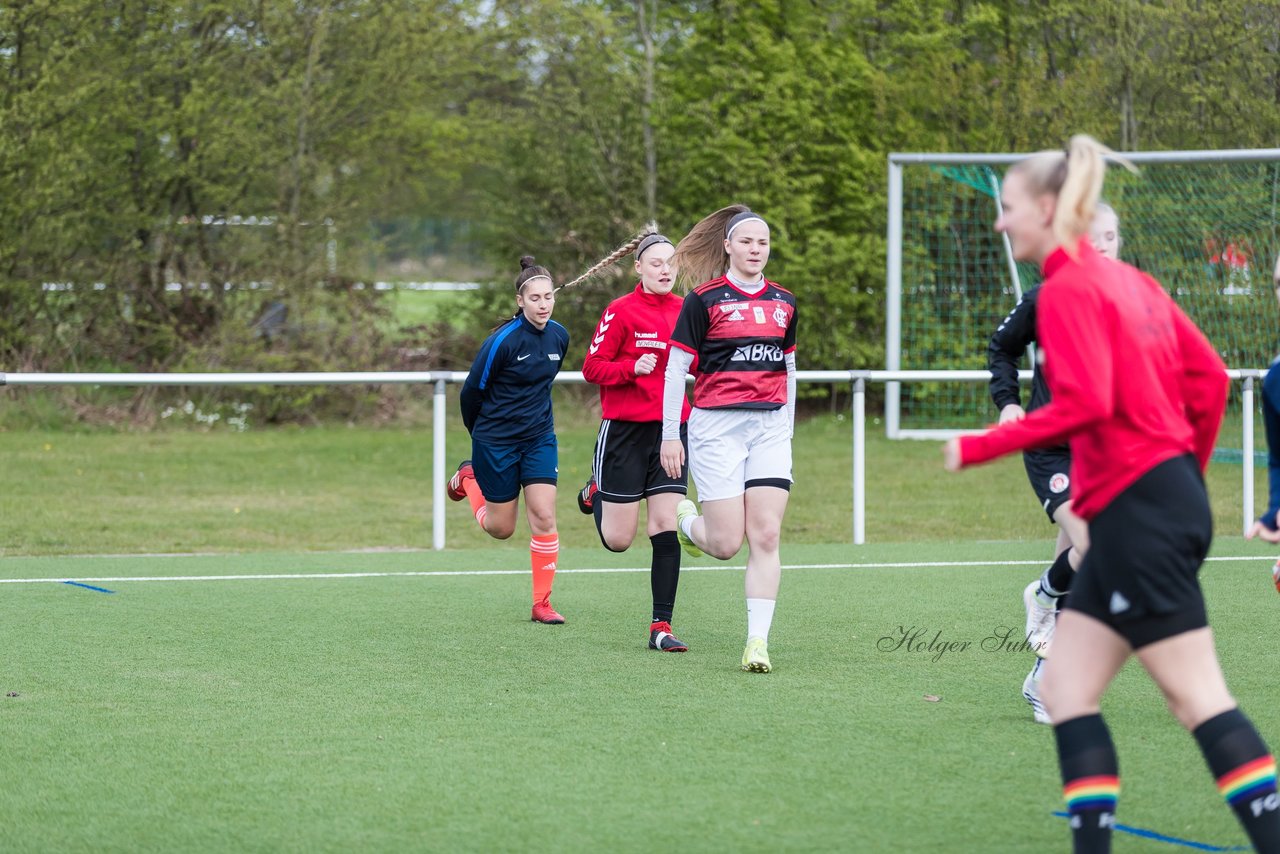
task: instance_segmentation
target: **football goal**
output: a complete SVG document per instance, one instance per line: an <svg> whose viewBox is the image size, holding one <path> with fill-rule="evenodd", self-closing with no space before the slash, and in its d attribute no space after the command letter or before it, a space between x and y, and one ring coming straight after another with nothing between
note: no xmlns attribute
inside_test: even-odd
<svg viewBox="0 0 1280 854"><path fill-rule="evenodd" d="M1270 278L1280 244L1280 149L1143 152L1123 154L1140 169L1137 176L1117 167L1109 168L1102 197L1119 213L1122 258L1156 277L1203 330L1231 368L1265 368L1275 354L1280 337L1280 316ZM897 154L889 155L888 238L885 365L888 370L984 369L989 335L1025 291L1041 281L1035 265L1014 262L1004 238L993 230L1003 174L1022 154ZM992 423L996 415L984 384L936 382L886 385L886 431L889 438L937 438Z"/></svg>

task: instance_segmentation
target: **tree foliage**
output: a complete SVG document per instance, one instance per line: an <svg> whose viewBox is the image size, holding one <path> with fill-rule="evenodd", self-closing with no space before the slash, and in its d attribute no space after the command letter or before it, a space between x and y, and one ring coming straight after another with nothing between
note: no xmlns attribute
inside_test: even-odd
<svg viewBox="0 0 1280 854"><path fill-rule="evenodd" d="M1089 131L1117 149L1274 147L1280 130L1280 0L906 0L886 4L868 0L364 0L151 0L7 0L0 10L0 368L221 366L386 367L396 362L377 301L351 287L352 268L330 269L329 241L344 241L340 259L355 257L370 223L399 217L468 223L500 281L477 302L473 333L514 308L508 286L520 254L533 254L566 280L637 231L655 212L660 226L675 239L704 214L736 200L759 210L775 229L770 275L800 296L802 368L876 366L881 348L886 154L904 150L1028 150L1061 145L1071 132ZM631 285L626 263L615 274L563 294L559 317L581 343L605 301ZM287 307L291 334L262 337L252 325L269 302Z"/></svg>

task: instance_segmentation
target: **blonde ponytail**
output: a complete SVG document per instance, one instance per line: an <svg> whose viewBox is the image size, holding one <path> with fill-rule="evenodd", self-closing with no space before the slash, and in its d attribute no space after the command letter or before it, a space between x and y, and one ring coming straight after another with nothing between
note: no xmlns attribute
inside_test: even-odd
<svg viewBox="0 0 1280 854"><path fill-rule="evenodd" d="M1107 159L1111 159L1136 173L1136 167L1087 134L1075 134L1064 150L1037 152L1011 167L1010 172L1017 172L1026 178L1028 191L1033 195L1052 194L1056 196L1052 228L1054 241L1072 253L1080 238L1086 235L1095 216L1105 177Z"/></svg>
<svg viewBox="0 0 1280 854"><path fill-rule="evenodd" d="M603 258L578 277L556 289L557 291L574 286L597 274L633 252L647 236L657 233L656 224L651 222L640 232L627 242L621 245L608 255Z"/></svg>

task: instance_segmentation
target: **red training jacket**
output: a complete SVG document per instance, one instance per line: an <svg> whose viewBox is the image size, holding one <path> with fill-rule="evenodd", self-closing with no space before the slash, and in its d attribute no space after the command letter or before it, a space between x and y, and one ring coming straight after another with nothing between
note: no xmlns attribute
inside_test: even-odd
<svg viewBox="0 0 1280 854"><path fill-rule="evenodd" d="M962 466L981 463L1014 451L1052 445L1068 438L1073 458L1071 484L1074 511L1084 519L1092 518L1135 481L1158 464L1185 453L1195 453L1202 470L1207 466L1225 408L1228 384L1224 364L1206 338L1153 278L1126 264L1102 257L1082 238L1073 259L1059 246L1043 263L1044 282L1039 299L1037 330L1051 402L1020 420L959 441Z"/></svg>
<svg viewBox="0 0 1280 854"><path fill-rule="evenodd" d="M602 315L587 351L582 370L587 381L599 385L603 419L643 422L661 421L664 377L668 359L669 341L683 302L682 298L672 293L661 295L645 292L639 283L632 292L611 302ZM655 353L659 359L652 373L637 377L635 370L636 361L646 353ZM686 399L682 407L681 422L687 421L691 407Z"/></svg>

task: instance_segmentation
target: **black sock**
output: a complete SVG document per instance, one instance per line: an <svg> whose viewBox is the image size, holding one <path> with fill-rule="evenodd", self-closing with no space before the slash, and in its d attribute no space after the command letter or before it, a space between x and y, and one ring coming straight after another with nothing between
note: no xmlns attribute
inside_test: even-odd
<svg viewBox="0 0 1280 854"><path fill-rule="evenodd" d="M652 546L651 585L653 601L653 621L671 622L679 577L681 550L675 531L662 531L650 537Z"/></svg>
<svg viewBox="0 0 1280 854"><path fill-rule="evenodd" d="M1266 745L1247 717L1237 708L1218 715L1199 725L1193 732L1222 795L1233 810L1257 852L1280 852L1280 804L1277 800L1276 767Z"/></svg>
<svg viewBox="0 0 1280 854"><path fill-rule="evenodd" d="M1054 727L1068 815L1076 854L1107 854L1110 850L1119 786L1117 757L1109 732L1100 714L1093 714L1072 719Z"/></svg>
<svg viewBox="0 0 1280 854"><path fill-rule="evenodd" d="M1059 554L1051 565L1045 570L1040 581L1040 589L1047 597L1058 598L1064 596L1069 590L1074 578L1075 572L1071 567L1069 560L1070 547Z"/></svg>

